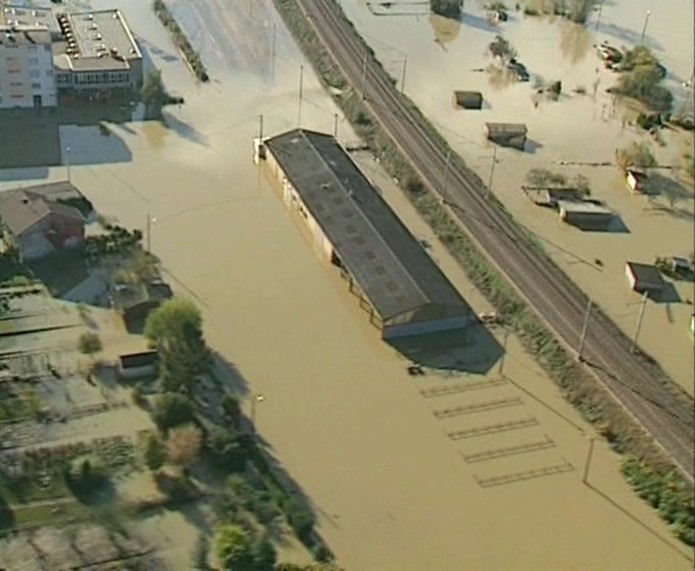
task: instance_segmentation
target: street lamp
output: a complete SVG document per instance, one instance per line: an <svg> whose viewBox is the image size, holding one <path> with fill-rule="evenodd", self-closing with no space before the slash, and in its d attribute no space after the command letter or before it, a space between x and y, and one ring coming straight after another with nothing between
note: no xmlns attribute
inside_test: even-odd
<svg viewBox="0 0 695 571"><path fill-rule="evenodd" d="M148 254L151 252L151 226L157 222L156 218L151 216L151 215L148 211L147 215L146 230L146 250Z"/></svg>
<svg viewBox="0 0 695 571"><path fill-rule="evenodd" d="M644 44L644 40L648 23L650 16L651 12L648 10L646 13L645 19L641 36L640 44Z"/></svg>
<svg viewBox="0 0 695 571"><path fill-rule="evenodd" d="M259 393L257 393L252 396L251 405L251 424L252 432L255 433L256 431L255 427L256 411L256 404L264 401L265 399L263 395Z"/></svg>

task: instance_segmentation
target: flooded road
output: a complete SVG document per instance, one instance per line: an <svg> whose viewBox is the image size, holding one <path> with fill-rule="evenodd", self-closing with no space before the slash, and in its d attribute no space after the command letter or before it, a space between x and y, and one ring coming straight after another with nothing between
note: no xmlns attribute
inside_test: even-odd
<svg viewBox="0 0 695 571"><path fill-rule="evenodd" d="M154 217L152 245L177 293L192 297L203 309L207 337L212 347L240 371L246 393L265 395L255 414L260 437L310 502L318 518L318 529L345 569L385 571L400 569L507 569L686 570L693 565L654 512L631 493L617 472L617 458L601 441L596 445L588 479L599 493L581 483L591 431L512 336L506 342L503 379L500 374L499 348L505 345L503 331L469 330L446 358L463 370L408 376L408 360L380 340L337 274L315 256L300 227L279 201L276 190L252 161L252 137L259 135L261 114L266 135L298 126L332 133L336 109L309 68L304 68L301 109L298 94L302 56L265 1L253 2L254 17L270 25L250 26L240 1L185 3L184 28L214 17L217 24L199 32L212 82L202 86L196 84L145 2L117 0L170 89L185 96L185 106L165 110L165 126L155 122L111 124L112 136L128 147L130 162L74 164L70 177L99 209L129 227L144 228L148 214ZM368 155L355 157L416 235L431 244L431 254L477 312L490 309L392 183ZM162 528L173 563L187 570L186 543L193 545L197 531L175 514ZM80 128L61 129L61 144L85 153ZM0 171L3 187L30 180L34 171ZM276 58L272 64L249 46L272 45L272 22L276 22ZM341 116L337 128L343 144L356 138ZM48 178L65 178L65 168L51 168ZM91 141L90 153L98 153L105 140ZM442 410L464 409L462 413L444 418ZM450 387L448 396L437 396L433 389ZM502 400L510 406L493 408Z"/></svg>

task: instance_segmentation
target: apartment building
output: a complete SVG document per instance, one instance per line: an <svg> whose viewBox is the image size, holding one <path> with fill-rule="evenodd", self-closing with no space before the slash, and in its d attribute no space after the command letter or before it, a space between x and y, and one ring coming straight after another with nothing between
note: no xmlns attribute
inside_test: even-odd
<svg viewBox="0 0 695 571"><path fill-rule="evenodd" d="M46 26L40 25L0 25L0 108L10 108L53 107L57 105L57 93L53 61L51 34Z"/></svg>

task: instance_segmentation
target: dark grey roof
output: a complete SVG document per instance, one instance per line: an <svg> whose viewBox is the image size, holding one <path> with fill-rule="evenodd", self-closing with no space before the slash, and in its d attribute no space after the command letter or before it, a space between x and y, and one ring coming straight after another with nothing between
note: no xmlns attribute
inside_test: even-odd
<svg viewBox="0 0 695 571"><path fill-rule="evenodd" d="M155 364L158 360L158 352L155 350L149 351L122 355L119 357L120 363L122 368L138 368Z"/></svg>
<svg viewBox="0 0 695 571"><path fill-rule="evenodd" d="M455 91L454 94L456 104L463 107L467 107L480 108L482 104L483 97L481 92L473 91Z"/></svg>
<svg viewBox="0 0 695 571"><path fill-rule="evenodd" d="M627 262L627 265L635 279L637 287L645 287L651 289L663 289L666 284L661 274L661 272L656 266L652 265L634 262Z"/></svg>
<svg viewBox="0 0 695 571"><path fill-rule="evenodd" d="M342 261L382 319L386 320L408 311L430 304L451 307L455 313L467 314L470 308L449 281L333 137L316 132L297 129L269 139L265 143L329 240Z"/></svg>

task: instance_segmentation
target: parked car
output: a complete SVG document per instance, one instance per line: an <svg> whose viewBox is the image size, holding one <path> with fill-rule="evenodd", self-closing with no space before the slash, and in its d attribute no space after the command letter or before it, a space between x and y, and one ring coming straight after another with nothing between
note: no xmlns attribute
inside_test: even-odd
<svg viewBox="0 0 695 571"><path fill-rule="evenodd" d="M522 82L528 82L530 79L530 75L528 71L524 65L520 63L516 62L511 62L507 64L507 70L517 81Z"/></svg>

